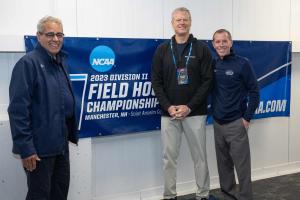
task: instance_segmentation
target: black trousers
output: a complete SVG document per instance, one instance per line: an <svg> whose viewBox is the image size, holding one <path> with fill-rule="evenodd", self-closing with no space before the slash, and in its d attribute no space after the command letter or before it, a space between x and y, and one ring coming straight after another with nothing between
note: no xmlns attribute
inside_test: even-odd
<svg viewBox="0 0 300 200"><path fill-rule="evenodd" d="M37 166L35 170L31 172L25 170L27 178L28 192L25 200L67 200L68 190L69 190L70 174L70 169L69 154L68 150L65 154L59 155L51 157L41 158L41 161L37 161Z"/></svg>

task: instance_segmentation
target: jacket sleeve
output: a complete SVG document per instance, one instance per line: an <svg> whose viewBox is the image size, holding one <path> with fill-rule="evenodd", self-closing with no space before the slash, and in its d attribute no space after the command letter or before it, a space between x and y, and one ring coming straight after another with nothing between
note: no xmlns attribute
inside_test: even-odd
<svg viewBox="0 0 300 200"><path fill-rule="evenodd" d="M14 153L20 154L21 158L25 158L37 153L36 152L33 142L31 115L32 115L31 110L33 92L35 73L33 69L33 64L28 60L23 58L18 61L13 70L9 88L9 96L10 100L8 110L9 117L12 137L14 146L13 149Z"/></svg>
<svg viewBox="0 0 300 200"><path fill-rule="evenodd" d="M212 87L213 79L213 69L212 64L213 60L210 52L207 46L203 44L203 49L201 57L200 73L201 83L198 87L198 88L194 95L191 99L187 105L192 111L200 105L205 104L206 104L209 93ZM199 44L198 46L197 44L197 48L200 48ZM199 49L197 52L201 52Z"/></svg>
<svg viewBox="0 0 300 200"><path fill-rule="evenodd" d="M254 72L253 68L249 62L247 60L243 68L243 77L246 89L248 92L248 104L246 112L244 114L243 118L248 121L250 121L251 120L256 109L259 103L260 96L259 93L259 88L256 76Z"/></svg>
<svg viewBox="0 0 300 200"><path fill-rule="evenodd" d="M155 94L159 101L162 108L162 109L167 111L171 104L168 99L165 91L163 86L164 82L163 77L163 61L162 59L163 47L162 45L157 48L153 57L151 71L151 80L152 86L154 90Z"/></svg>

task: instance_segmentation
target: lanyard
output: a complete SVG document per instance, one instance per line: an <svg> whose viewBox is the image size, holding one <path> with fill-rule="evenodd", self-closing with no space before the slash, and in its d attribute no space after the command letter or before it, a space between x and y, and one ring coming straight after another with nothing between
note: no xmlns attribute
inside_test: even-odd
<svg viewBox="0 0 300 200"><path fill-rule="evenodd" d="M171 45L171 49L173 60L173 64L174 62L175 67L178 67L176 65L176 61L173 49L173 43L171 38L170 47ZM189 53L187 59L186 58L185 68L187 68L189 60L191 55L192 47L192 41L189 49Z"/></svg>

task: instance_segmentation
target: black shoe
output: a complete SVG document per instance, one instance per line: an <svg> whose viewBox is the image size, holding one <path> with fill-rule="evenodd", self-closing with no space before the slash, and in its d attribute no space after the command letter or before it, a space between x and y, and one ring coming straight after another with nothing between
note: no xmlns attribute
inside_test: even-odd
<svg viewBox="0 0 300 200"><path fill-rule="evenodd" d="M208 195L210 196L207 198L201 198L201 200L219 200L212 195Z"/></svg>
<svg viewBox="0 0 300 200"><path fill-rule="evenodd" d="M209 196L208 200L219 200L217 198L212 195L209 195Z"/></svg>

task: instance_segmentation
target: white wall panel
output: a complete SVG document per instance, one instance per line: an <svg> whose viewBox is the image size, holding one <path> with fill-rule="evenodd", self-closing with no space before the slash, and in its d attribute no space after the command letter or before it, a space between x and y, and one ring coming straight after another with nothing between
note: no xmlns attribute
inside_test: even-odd
<svg viewBox="0 0 300 200"><path fill-rule="evenodd" d="M289 134L290 132L289 139L289 153L290 151L289 160L290 162L300 161L300 123L299 125L300 117L300 53L293 53L292 62L292 73L291 86L292 84L291 91L291 102L290 123Z"/></svg>
<svg viewBox="0 0 300 200"><path fill-rule="evenodd" d="M233 0L233 38L237 40L254 40L275 41L282 40L286 41L290 40L290 0Z"/></svg>
<svg viewBox="0 0 300 200"><path fill-rule="evenodd" d="M8 94L9 74L8 59L8 55L6 54L0 54L0 64L1 68L0 79L0 114L4 114L6 111L7 105L9 101L8 100Z"/></svg>
<svg viewBox="0 0 300 200"><path fill-rule="evenodd" d="M136 0L109 0L111 1L103 0L90 0L88 4L85 0L78 0L78 23L78 35L82 36L105 37L115 37L120 38L124 37L129 38L161 38L163 33L161 0L144 1Z"/></svg>
<svg viewBox="0 0 300 200"><path fill-rule="evenodd" d="M51 0L42 0L44 1L36 0L28 0L24 1L16 0L2 0L0 8L0 23L2 27L0 30L0 51L11 52L16 52L25 51L23 37L25 35L35 35L36 33L38 20L46 15L51 15L69 13L65 11L67 11L68 5L66 4L61 8L62 3L55 5L55 2ZM61 13L60 10L65 10Z"/></svg>
<svg viewBox="0 0 300 200"><path fill-rule="evenodd" d="M146 133L136 134L112 137L97 138L93 138L92 142L93 154L93 194L100 199L109 199L122 194L134 193L131 195L138 197L143 189L152 188L157 186L161 186L162 178L161 168L162 164L161 158L160 135L158 132L148 132Z"/></svg>
<svg viewBox="0 0 300 200"><path fill-rule="evenodd" d="M300 52L300 28L299 24L300 20L300 1L298 0L291 0L291 31L290 29L291 35L291 40L293 41L292 46L293 44L293 52Z"/></svg>
<svg viewBox="0 0 300 200"><path fill-rule="evenodd" d="M250 146L251 150L252 162L252 166L253 170L258 169L265 168L263 167L273 166L289 162L288 161L288 143L289 143L288 139L289 135L288 131L289 122L288 124L289 118L285 117L276 117L270 118L256 120L252 120L248 135L249 135Z"/></svg>
<svg viewBox="0 0 300 200"><path fill-rule="evenodd" d="M173 29L171 25L171 14L174 9L178 7L185 7L189 9L191 13L192 17L192 22L191 33L199 39L211 39L213 34L217 29L221 28L225 28L231 31L232 29L232 0L209 0L211 1L205 0L163 0L164 7L164 38L170 38L174 33Z"/></svg>
<svg viewBox="0 0 300 200"><path fill-rule="evenodd" d="M64 32L66 36L77 36L77 0L53 0L53 7L54 7L53 11L53 15L61 19L63 24Z"/></svg>
<svg viewBox="0 0 300 200"><path fill-rule="evenodd" d="M70 170L71 175L70 180L70 186L68 198L70 200L88 200L92 199L92 151L91 138L85 138L79 140L78 146L71 144L69 145L70 149Z"/></svg>
<svg viewBox="0 0 300 200"><path fill-rule="evenodd" d="M26 189L26 176L22 166L21 160L15 158L11 152L12 148L12 143L9 125L9 120L3 120L0 114L0 147L1 145L0 158L1 162L0 167L0 198L4 200L18 200L25 199L27 187Z"/></svg>
<svg viewBox="0 0 300 200"><path fill-rule="evenodd" d="M0 35L23 35L24 33L29 34L36 34L36 25L39 19L44 16L48 14L53 14L54 11L53 6L53 0L42 0L44 1L36 0L25 0L27 1L14 0L4 1L2 0L0 10L0 22L2 27L0 30Z"/></svg>
<svg viewBox="0 0 300 200"><path fill-rule="evenodd" d="M0 52L24 52L25 50L24 37L24 33L23 35L19 34L21 35L0 35Z"/></svg>
<svg viewBox="0 0 300 200"><path fill-rule="evenodd" d="M0 115L6 115L7 111L7 107L9 102L9 86L11 74L13 68L15 64L24 54L25 53L0 53L0 69L1 67L0 76Z"/></svg>
<svg viewBox="0 0 300 200"><path fill-rule="evenodd" d="M158 1L160 0L149 1L127 0L123 1L113 0L109 1L101 0L89 0L88 2L81 0L68 0L64 1L56 0L53 1L49 0L42 1L34 0L23 1L13 0L2 0L0 10L0 21L3 27L0 31L0 51L24 51L23 38L22 36L26 34L34 35L36 31L36 23L43 16L48 14L60 17L63 21L66 35L71 36L86 36L119 37L168 38L174 33L170 24L170 16L171 12L175 7L182 6L186 6L191 10L193 17L192 33L200 39L210 39L213 32L217 29L222 27L232 31L235 39L252 40L293 40L293 52L300 52L300 29L298 25L300 18L300 2L297 0L253 0L249 1L245 0L170 0Z"/></svg>

